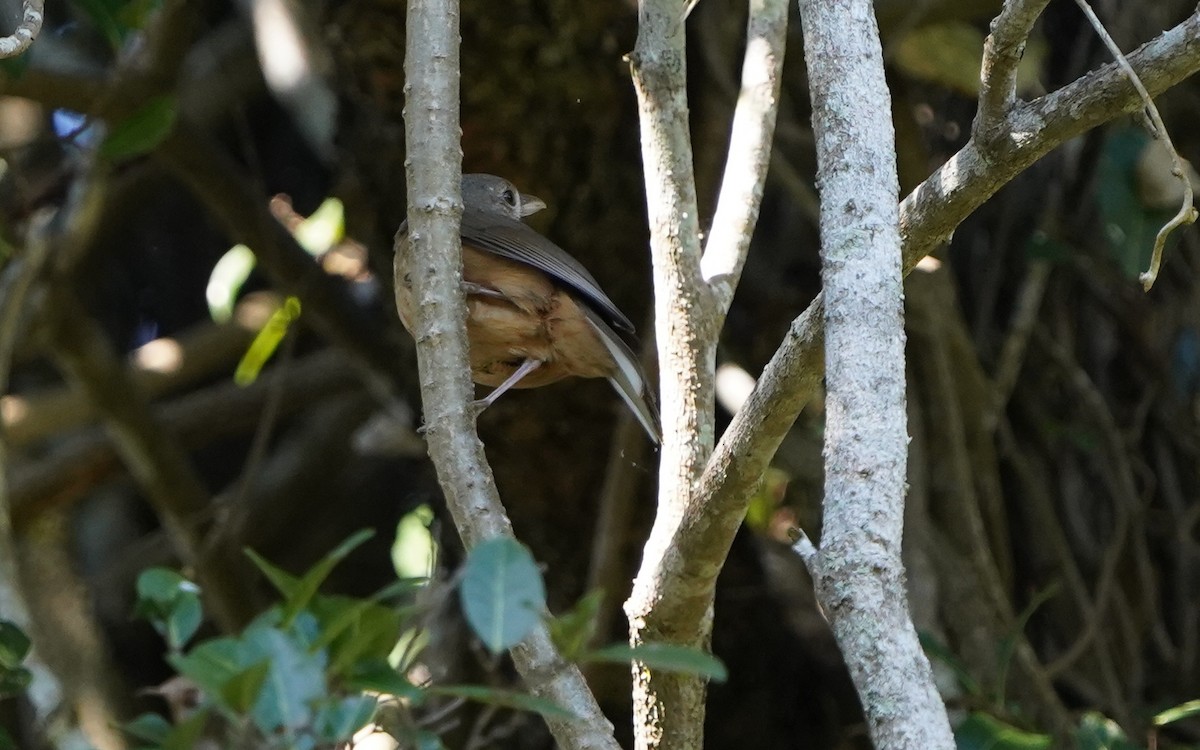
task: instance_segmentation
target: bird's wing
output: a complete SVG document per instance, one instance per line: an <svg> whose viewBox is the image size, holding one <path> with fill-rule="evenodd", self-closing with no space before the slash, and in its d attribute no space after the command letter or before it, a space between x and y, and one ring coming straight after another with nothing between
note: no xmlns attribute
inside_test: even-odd
<svg viewBox="0 0 1200 750"><path fill-rule="evenodd" d="M463 240L475 247L539 269L578 292L591 307L602 313L612 326L629 333L634 333L634 326L603 291L593 276L574 258L554 243L520 221L467 208L463 215L461 228Z"/></svg>
<svg viewBox="0 0 1200 750"><path fill-rule="evenodd" d="M637 418L655 445L661 443L661 426L653 396L638 357L628 346L606 323L597 313L586 305L580 305L588 321L612 357L617 366L614 374L607 377L610 383Z"/></svg>

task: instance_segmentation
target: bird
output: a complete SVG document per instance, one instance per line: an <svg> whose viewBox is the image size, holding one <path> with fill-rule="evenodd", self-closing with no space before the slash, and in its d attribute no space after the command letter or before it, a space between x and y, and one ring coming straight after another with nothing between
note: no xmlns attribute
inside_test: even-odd
<svg viewBox="0 0 1200 750"><path fill-rule="evenodd" d="M489 174L465 174L460 185L464 209L461 224L464 293L466 297L470 368L474 382L494 389L475 404L481 412L511 388L537 388L570 377L606 378L656 445L662 437L654 398L639 358L618 331L632 337L636 329L581 263L552 241L524 223L522 219L547 207L545 201L521 191L509 180ZM396 233L395 296L402 323L411 334L414 330L416 304L407 270L410 250L406 220Z"/></svg>

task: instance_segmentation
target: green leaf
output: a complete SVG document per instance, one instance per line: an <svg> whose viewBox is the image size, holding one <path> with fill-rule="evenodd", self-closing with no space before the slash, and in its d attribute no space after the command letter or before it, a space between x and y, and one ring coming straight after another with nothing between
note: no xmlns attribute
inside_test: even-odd
<svg viewBox="0 0 1200 750"><path fill-rule="evenodd" d="M224 323L232 318L235 303L242 288L256 265L256 258L250 248L242 243L226 251L213 267L206 286L205 294L211 318L217 323Z"/></svg>
<svg viewBox="0 0 1200 750"><path fill-rule="evenodd" d="M15 742L4 728L0 726L0 750L18 750Z"/></svg>
<svg viewBox="0 0 1200 750"><path fill-rule="evenodd" d="M24 691L32 681L32 675L29 670L23 667L15 667L0 670L0 697L18 694Z"/></svg>
<svg viewBox="0 0 1200 750"><path fill-rule="evenodd" d="M173 651L180 651L196 633L203 621L203 615L198 586L177 572L164 568L149 568L139 575L136 588L138 597L136 612L150 621L155 628L167 641L169 648Z"/></svg>
<svg viewBox="0 0 1200 750"><path fill-rule="evenodd" d="M313 611L322 624L322 629L312 648L328 648L330 656L330 674L341 675L351 669L352 665L365 659L386 658L393 648L399 635L401 617L398 611L369 600L356 600L343 597L317 597L313 604Z"/></svg>
<svg viewBox="0 0 1200 750"><path fill-rule="evenodd" d="M151 99L126 119L114 125L111 131L101 143L98 150L101 156L114 161L129 158L150 152L169 136L174 126L177 112L177 102L173 96L164 95Z"/></svg>
<svg viewBox="0 0 1200 750"><path fill-rule="evenodd" d="M1200 715L1200 700L1193 700L1165 710L1157 714L1153 718L1153 724L1156 726L1164 726L1168 724L1195 716Z"/></svg>
<svg viewBox="0 0 1200 750"><path fill-rule="evenodd" d="M604 592L598 589L581 598L572 609L551 619L548 624L551 637L562 656L569 661L575 661L589 645L595 635L598 613L604 597Z"/></svg>
<svg viewBox="0 0 1200 750"><path fill-rule="evenodd" d="M258 333L237 365L234 376L235 383L244 387L253 383L284 339L292 323L299 318L301 311L300 299L289 295L285 300L283 306L275 310L264 326Z"/></svg>
<svg viewBox="0 0 1200 750"><path fill-rule="evenodd" d="M1021 730L984 713L973 712L955 730L956 747L960 750L1043 750L1052 747L1052 739L1049 735L1031 733Z"/></svg>
<svg viewBox="0 0 1200 750"><path fill-rule="evenodd" d="M206 707L200 709L190 716L173 727L172 731L162 744L162 750L194 750L209 721L210 710Z"/></svg>
<svg viewBox="0 0 1200 750"><path fill-rule="evenodd" d="M224 704L238 714L245 714L253 707L261 693L262 688L272 664L267 661L263 661L245 669L228 680L221 686L220 696Z"/></svg>
<svg viewBox="0 0 1200 750"><path fill-rule="evenodd" d="M527 548L512 538L498 538L481 543L468 554L460 589L460 598L466 618L475 633L492 653L497 654L518 643L535 627L545 606L545 590L540 571Z"/></svg>
<svg viewBox="0 0 1200 750"><path fill-rule="evenodd" d="M723 663L716 657L699 649L667 643L647 643L637 646L630 646L623 644L616 644L583 654L582 661L613 663L628 663L636 660L651 670L695 674L719 683L727 679L727 671Z"/></svg>
<svg viewBox="0 0 1200 750"><path fill-rule="evenodd" d="M131 737L158 745L163 745L172 730L172 725L161 715L154 713L143 713L122 726L122 730Z"/></svg>
<svg viewBox="0 0 1200 750"><path fill-rule="evenodd" d="M421 505L408 513L399 521L391 553L393 565L400 578L426 578L431 574L436 553L436 544L430 531L429 526L433 519L433 511L426 505Z"/></svg>
<svg viewBox="0 0 1200 750"><path fill-rule="evenodd" d="M246 548L245 553L268 580L285 599L295 593L299 583L299 578L284 571L260 556L254 550Z"/></svg>
<svg viewBox="0 0 1200 750"><path fill-rule="evenodd" d="M247 657L253 662L266 661L270 668L251 713L252 720L264 733L273 734L283 730L289 734L307 726L312 720L311 703L326 693L325 667L326 659L324 652L310 652L307 643L275 628L251 626L243 636Z"/></svg>
<svg viewBox="0 0 1200 750"><path fill-rule="evenodd" d="M298 224L293 231L293 235L299 245L312 256L319 256L327 252L344 237L344 206L338 198L328 198L310 215Z"/></svg>
<svg viewBox="0 0 1200 750"><path fill-rule="evenodd" d="M28 636L13 622L6 620L0 620L0 670L18 667L27 656L31 648L31 642Z"/></svg>
<svg viewBox="0 0 1200 750"><path fill-rule="evenodd" d="M255 664L254 660L240 641L232 638L219 638L206 641L197 645L186 654L169 654L167 660L179 675L192 679L210 698L220 700L224 685Z"/></svg>
<svg viewBox="0 0 1200 750"><path fill-rule="evenodd" d="M461 698L489 705L537 713L548 718L571 719L577 718L574 714L549 700L519 692L477 685L450 685L448 686L434 686L427 689L430 694L451 697Z"/></svg>
<svg viewBox="0 0 1200 750"><path fill-rule="evenodd" d="M1137 746L1130 741L1118 725L1110 719L1096 712L1088 712L1081 718L1079 727L1076 733L1076 749L1081 750L1137 750Z"/></svg>
<svg viewBox="0 0 1200 750"><path fill-rule="evenodd" d="M332 743L347 742L361 729L369 723L375 712L377 702L374 697L360 695L330 699L319 706L314 721L314 728L319 739Z"/></svg>
<svg viewBox="0 0 1200 750"><path fill-rule="evenodd" d="M349 689L361 691L370 691L402 698L414 705L419 705L427 695L425 689L411 683L406 676L394 668L384 660L370 660L357 664L353 672L346 680L346 685Z"/></svg>
<svg viewBox="0 0 1200 750"><path fill-rule="evenodd" d="M355 549L374 535L374 530L364 529L353 534L334 549L325 555L301 578L292 586L288 584L289 591L284 592L286 597L283 609L283 626L287 628L296 617L310 602L320 586L336 566L340 562ZM275 584L276 581L263 565L275 569L254 553L246 551Z"/></svg>

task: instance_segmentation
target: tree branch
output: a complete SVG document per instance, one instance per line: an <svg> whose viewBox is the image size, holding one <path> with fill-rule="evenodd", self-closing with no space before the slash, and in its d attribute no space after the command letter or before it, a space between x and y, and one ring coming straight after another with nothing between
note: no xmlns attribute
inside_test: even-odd
<svg viewBox="0 0 1200 750"><path fill-rule="evenodd" d="M955 747L948 719L909 613L901 551L907 459L903 311L895 137L891 119L875 113L892 111L871 0L800 0L818 162L818 183L821 193L822 279L825 296L826 367L825 496L821 543L811 572L817 593L859 693L872 739L876 747L927 749Z"/></svg>
<svg viewBox="0 0 1200 750"><path fill-rule="evenodd" d="M761 375L754 390L722 436L699 481L695 505L679 529L675 552L655 572L654 588L663 594L656 606L666 617L691 622L703 616L711 601L711 590L755 488L800 411L817 391L824 374L824 340L821 325L826 297L822 292L792 324L787 335ZM1006 119L1009 134L1002 159L984 160L973 139L901 202L900 209L904 273L950 237L955 227L1005 184L1057 146L1097 126L1143 106L1140 98L1115 64L1109 64L1035 101L1016 106ZM1150 93L1157 95L1200 70L1200 16L1200 11L1127 56Z"/></svg>
<svg viewBox="0 0 1200 750"><path fill-rule="evenodd" d="M1003 133L1006 118L1016 103L1017 72L1026 42L1034 24L1050 0L1015 0L1006 3L991 25L991 32L985 42L981 70L978 110L972 127L972 136L979 143L988 144Z"/></svg>
<svg viewBox="0 0 1200 750"><path fill-rule="evenodd" d="M462 283L460 223L462 213L459 108L459 12L457 0L409 0L405 68L407 86L405 121L408 149L408 236L397 241L411 243L405 253L397 245L397 288L406 273L411 279L417 307L414 329L429 451L457 529L466 546L513 533L476 431ZM546 718L551 731L561 747L617 750L611 723L602 714L579 669L560 657L542 624L510 653L530 691L571 711L578 719Z"/></svg>
<svg viewBox="0 0 1200 750"><path fill-rule="evenodd" d="M688 517L695 484L714 444L714 368L719 319L714 295L703 282L696 196L686 88L685 8L676 0L640 0L639 30L634 52L628 57L638 100L655 292L656 341L659 355L663 434L660 458L658 511L644 550L642 563L625 606L632 644L663 641L700 648L707 647L711 631L712 599L697 608L701 616L687 621L668 619L658 607L657 572L673 554L680 521ZM662 746L701 747L706 683L699 676L653 672L637 661L633 666L634 732L640 749Z"/></svg>
<svg viewBox="0 0 1200 750"><path fill-rule="evenodd" d="M771 160L784 57L789 3L785 0L752 0L747 27L747 42L742 68L741 90L734 115L725 172L711 229L701 262L701 273L713 292L721 320L728 310L744 265L760 209L767 170Z"/></svg>
<svg viewBox="0 0 1200 750"><path fill-rule="evenodd" d="M44 18L44 0L24 0L22 20L15 30L7 36L0 39L0 59L13 57L26 51L37 37L41 29Z"/></svg>

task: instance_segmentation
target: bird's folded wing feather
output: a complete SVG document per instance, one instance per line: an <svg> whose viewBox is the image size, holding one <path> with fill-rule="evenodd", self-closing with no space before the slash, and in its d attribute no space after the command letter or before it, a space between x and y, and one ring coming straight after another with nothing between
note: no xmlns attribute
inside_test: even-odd
<svg viewBox="0 0 1200 750"><path fill-rule="evenodd" d="M539 269L574 289L615 327L629 333L634 333L634 326L603 291L593 276L574 258L551 241L521 222L467 208L462 216L462 239L476 247Z"/></svg>

